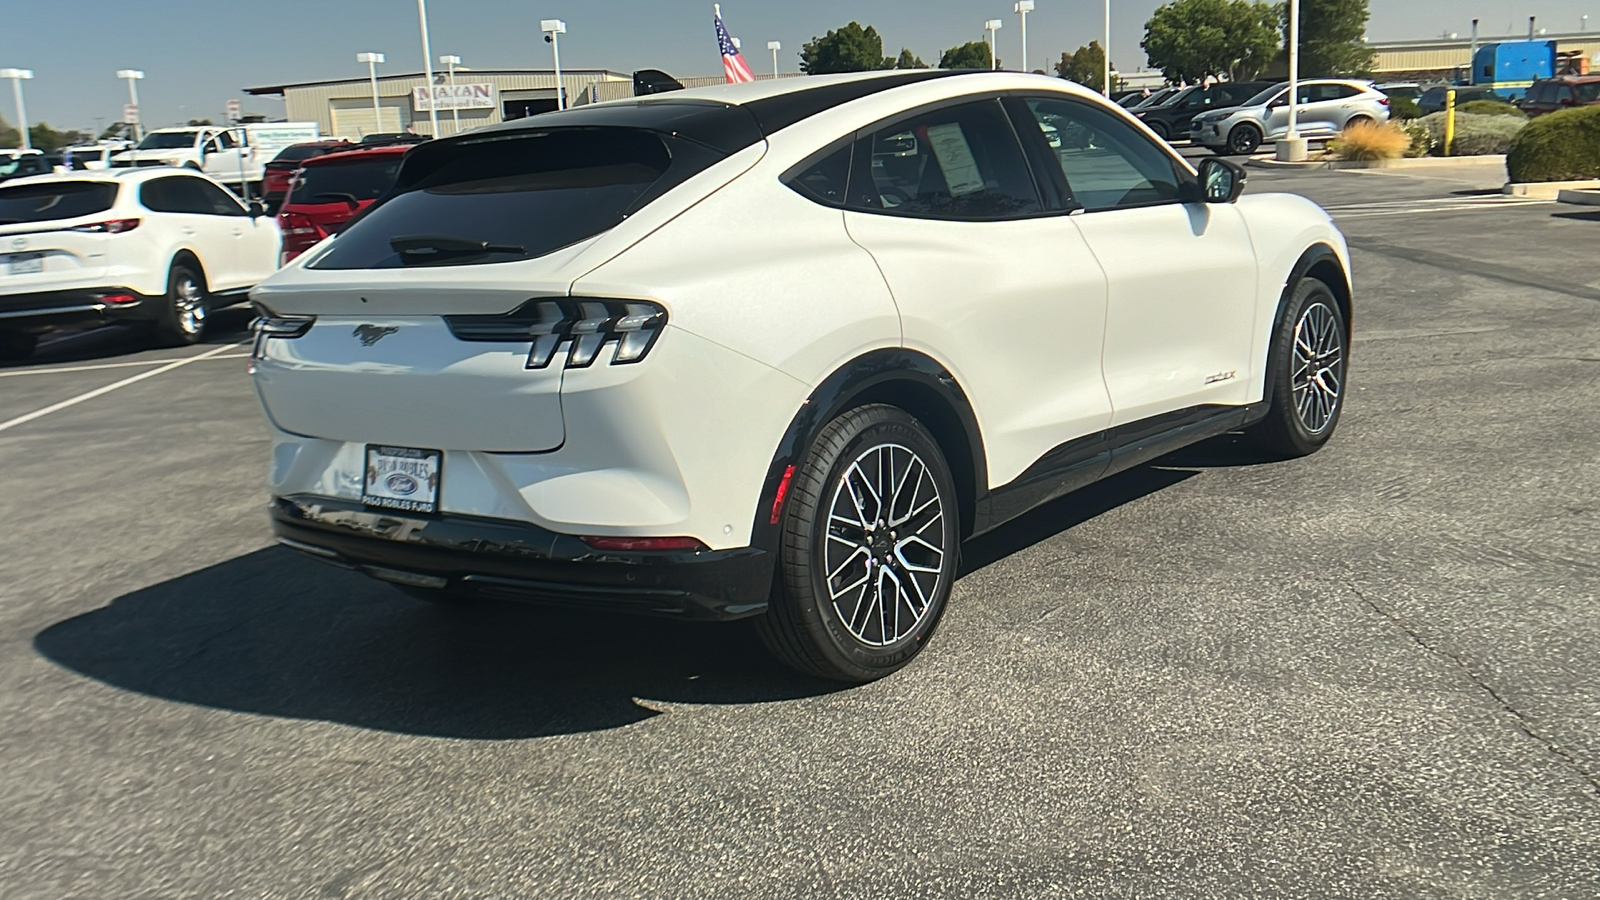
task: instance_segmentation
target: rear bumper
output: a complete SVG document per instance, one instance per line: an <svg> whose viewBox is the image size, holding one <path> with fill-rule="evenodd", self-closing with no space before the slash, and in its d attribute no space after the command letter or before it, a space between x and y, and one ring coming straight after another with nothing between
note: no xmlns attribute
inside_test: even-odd
<svg viewBox="0 0 1600 900"><path fill-rule="evenodd" d="M513 520L450 514L427 516L372 510L358 503L307 496L274 497L270 507L274 530L281 543L331 563L356 570L378 579L412 587L441 589L495 599L707 620L732 620L765 612L773 578L773 558L767 551L752 547L716 551L625 553L594 550L577 538Z"/></svg>
<svg viewBox="0 0 1600 900"><path fill-rule="evenodd" d="M0 295L0 328L30 331L39 331L131 320L150 320L157 316L161 298L145 295L124 287L103 287ZM109 302L107 297L130 296L134 298L131 302Z"/></svg>

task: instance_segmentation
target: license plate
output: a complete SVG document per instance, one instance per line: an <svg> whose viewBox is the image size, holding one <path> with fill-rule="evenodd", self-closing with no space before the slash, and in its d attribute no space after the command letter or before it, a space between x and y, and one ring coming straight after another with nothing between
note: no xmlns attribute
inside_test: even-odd
<svg viewBox="0 0 1600 900"><path fill-rule="evenodd" d="M13 255L8 258L10 275L19 275L39 273L43 271L43 253Z"/></svg>
<svg viewBox="0 0 1600 900"><path fill-rule="evenodd" d="M366 462L362 500L368 506L411 512L432 513L437 512L442 461L442 451L375 445L367 445Z"/></svg>

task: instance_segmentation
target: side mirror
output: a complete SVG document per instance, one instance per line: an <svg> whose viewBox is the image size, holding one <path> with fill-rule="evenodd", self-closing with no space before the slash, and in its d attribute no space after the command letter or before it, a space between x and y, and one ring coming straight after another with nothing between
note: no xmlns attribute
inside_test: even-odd
<svg viewBox="0 0 1600 900"><path fill-rule="evenodd" d="M1201 163L1198 170L1204 201L1208 203L1233 203L1239 198L1246 184L1248 176L1244 170L1236 164L1226 160L1213 157L1204 159Z"/></svg>
<svg viewBox="0 0 1600 900"><path fill-rule="evenodd" d="M248 203L249 213L252 218L259 218L267 215L267 211L263 202L258 199L252 199Z"/></svg>

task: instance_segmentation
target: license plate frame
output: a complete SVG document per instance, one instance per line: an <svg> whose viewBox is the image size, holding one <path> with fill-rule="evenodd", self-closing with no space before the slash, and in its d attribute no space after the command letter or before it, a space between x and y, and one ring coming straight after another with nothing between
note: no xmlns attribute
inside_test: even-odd
<svg viewBox="0 0 1600 900"><path fill-rule="evenodd" d="M8 274L15 275L39 274L43 272L44 264L44 253L22 253L20 254L11 254L6 257Z"/></svg>
<svg viewBox="0 0 1600 900"><path fill-rule="evenodd" d="M367 444L364 453L362 503L368 507L414 513L435 514L438 510L442 472L443 453L439 450L372 444Z"/></svg>

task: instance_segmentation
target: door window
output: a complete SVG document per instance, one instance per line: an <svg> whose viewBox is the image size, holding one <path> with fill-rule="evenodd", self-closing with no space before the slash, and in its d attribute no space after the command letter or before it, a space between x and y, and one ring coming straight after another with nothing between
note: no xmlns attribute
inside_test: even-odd
<svg viewBox="0 0 1600 900"><path fill-rule="evenodd" d="M231 133L225 131L219 133L215 139L218 146L222 150L229 150L234 148L236 144Z"/></svg>
<svg viewBox="0 0 1600 900"><path fill-rule="evenodd" d="M902 216L962 220L996 220L1038 213L1042 208L1024 158L1008 120L997 100L986 100L923 113L878 130L857 142L848 205L851 209Z"/></svg>
<svg viewBox="0 0 1600 900"><path fill-rule="evenodd" d="M144 184L140 191L140 203L154 212L206 215L243 214L242 209L235 212L221 212L221 205L210 191L221 192L221 189L201 179L183 176L176 176L153 180ZM237 205L224 195L223 199L237 209Z"/></svg>
<svg viewBox="0 0 1600 900"><path fill-rule="evenodd" d="M1090 211L1174 202L1178 200L1181 177L1172 157L1115 115L1094 105L1064 99L1028 98L1024 104L1042 132L1059 134L1059 141L1051 143L1049 156L1059 165L1070 197Z"/></svg>
<svg viewBox="0 0 1600 900"><path fill-rule="evenodd" d="M197 191L204 199L208 214L226 216L242 216L248 213L235 198L224 189L212 183L193 178L181 179L192 183L190 190Z"/></svg>

